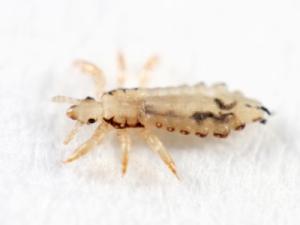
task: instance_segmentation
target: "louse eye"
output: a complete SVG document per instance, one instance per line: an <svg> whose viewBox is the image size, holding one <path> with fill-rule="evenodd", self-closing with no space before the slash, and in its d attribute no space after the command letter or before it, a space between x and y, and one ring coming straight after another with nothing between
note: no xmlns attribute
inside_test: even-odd
<svg viewBox="0 0 300 225"><path fill-rule="evenodd" d="M96 122L96 119L92 118L91 118L89 119L88 120L88 124L92 124Z"/></svg>

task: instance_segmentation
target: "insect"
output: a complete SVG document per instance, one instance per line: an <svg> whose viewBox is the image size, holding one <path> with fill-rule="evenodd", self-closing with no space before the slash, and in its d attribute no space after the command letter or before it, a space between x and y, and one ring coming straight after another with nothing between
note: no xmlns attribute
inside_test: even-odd
<svg viewBox="0 0 300 225"><path fill-rule="evenodd" d="M74 138L81 126L96 123L98 124L92 137L76 149L64 162L67 163L74 161L85 155L99 144L110 131L115 131L120 141L122 153L122 175L126 174L131 144L131 139L128 133L129 130L135 130L138 136L145 140L145 141L154 152L157 153L173 174L178 177L175 164L171 156L160 140L154 133L154 129L161 129L167 132L173 133L177 132L183 135L194 135L201 138L212 135L218 138L224 138L228 136L231 130L241 130L245 127L247 123L255 122L266 123L265 114L271 115L269 110L256 100L246 97L241 92L230 92L224 84L217 84L210 86L200 83L193 86L186 86L159 88L145 88L150 73L158 63L158 57L152 56L146 62L141 70L140 81L140 88L135 88L131 89L119 88L104 93L105 77L103 71L94 64L81 60L76 61L75 65L84 73L91 75L94 79L96 86L96 99L89 97L82 99L78 99L62 96L55 96L52 101L73 104L67 111L67 116L76 122L75 126L67 136L64 142L66 145ZM120 87L124 84L126 76L126 63L123 55L119 52L117 60L118 74L118 83Z"/></svg>

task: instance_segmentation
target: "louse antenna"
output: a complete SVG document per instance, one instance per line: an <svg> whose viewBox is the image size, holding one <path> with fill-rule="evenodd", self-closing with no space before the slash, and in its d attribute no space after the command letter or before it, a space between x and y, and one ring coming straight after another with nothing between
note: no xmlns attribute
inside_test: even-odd
<svg viewBox="0 0 300 225"><path fill-rule="evenodd" d="M56 96L52 98L52 101L58 103L67 103L74 104L78 104L82 101L81 100L69 97L63 96Z"/></svg>

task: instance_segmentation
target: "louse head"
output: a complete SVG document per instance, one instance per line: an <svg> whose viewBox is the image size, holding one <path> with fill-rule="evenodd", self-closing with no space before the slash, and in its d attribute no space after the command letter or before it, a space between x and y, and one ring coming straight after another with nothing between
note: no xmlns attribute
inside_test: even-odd
<svg viewBox="0 0 300 225"><path fill-rule="evenodd" d="M67 111L67 116L73 120L79 121L80 122L84 124L92 124L96 122L100 119L102 118L102 107L100 102L98 102L92 98L91 97L87 97L87 98L81 101L77 104L71 106Z"/></svg>
<svg viewBox="0 0 300 225"><path fill-rule="evenodd" d="M92 124L100 120L101 120L103 111L101 102L96 101L95 99L91 97L86 97L84 100L74 99L62 96L57 96L53 98L53 101L58 102L63 102L72 103L73 105L67 110L66 114L70 119L75 120L81 123L82 124Z"/></svg>

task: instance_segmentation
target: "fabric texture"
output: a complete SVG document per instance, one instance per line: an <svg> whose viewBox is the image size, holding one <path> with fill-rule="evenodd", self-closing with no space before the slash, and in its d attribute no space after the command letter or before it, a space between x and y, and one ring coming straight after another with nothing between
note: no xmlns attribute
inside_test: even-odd
<svg viewBox="0 0 300 225"><path fill-rule="evenodd" d="M232 225L279 224L292 225L299 224L300 203L300 115L299 83L300 65L300 2L290 0L218 1L192 1L84 0L20 1L0 1L0 204L0 225L37 224L49 225L56 224L205 224ZM61 162L79 145L91 135L96 126L84 127L70 145L63 145L63 139L75 123L64 115L68 105L51 103L51 97L57 95L83 98L96 94L91 78L81 74L72 67L72 61L81 58L94 62L105 71L107 81L106 90L116 88L116 52L121 49L127 57L129 75L126 87L137 86L137 75L146 59L152 54L159 54L161 61L151 77L148 87L160 87L185 84L226 82L231 90L241 90L246 95L262 101L273 113L265 126L256 124L248 125L243 132L234 132L226 139L207 138L203 139L190 136L172 135L161 132L157 134L170 152L176 162L180 182L171 174L156 155L132 132L133 147L130 155L128 171L125 177L121 177L120 148L116 135L112 133L92 153L71 164L65 165Z"/></svg>

